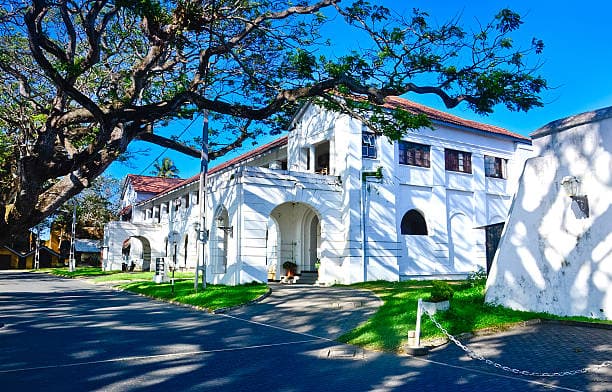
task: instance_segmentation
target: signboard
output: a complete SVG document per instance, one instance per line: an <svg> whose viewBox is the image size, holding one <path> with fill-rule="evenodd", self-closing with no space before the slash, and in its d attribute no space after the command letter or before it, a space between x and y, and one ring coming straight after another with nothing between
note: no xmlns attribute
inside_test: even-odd
<svg viewBox="0 0 612 392"><path fill-rule="evenodd" d="M165 266L164 258L156 258L155 269L155 275L163 275L164 273L164 264Z"/></svg>
<svg viewBox="0 0 612 392"><path fill-rule="evenodd" d="M159 283L163 282L167 280L165 266L165 261L163 257L158 257L160 258L156 258L155 265L155 274L153 278L154 283Z"/></svg>

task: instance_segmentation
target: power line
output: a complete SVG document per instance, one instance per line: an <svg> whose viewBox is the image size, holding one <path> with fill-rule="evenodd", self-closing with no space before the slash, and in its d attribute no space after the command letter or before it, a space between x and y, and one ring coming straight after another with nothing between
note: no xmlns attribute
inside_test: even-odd
<svg viewBox="0 0 612 392"><path fill-rule="evenodd" d="M139 174L139 175L143 175L144 172L148 169L160 158L167 152L169 148L167 147L162 150L162 151L159 155L146 166ZM184 129L178 136L179 139L192 125L193 125L200 115L199 111L197 114L191 122Z"/></svg>

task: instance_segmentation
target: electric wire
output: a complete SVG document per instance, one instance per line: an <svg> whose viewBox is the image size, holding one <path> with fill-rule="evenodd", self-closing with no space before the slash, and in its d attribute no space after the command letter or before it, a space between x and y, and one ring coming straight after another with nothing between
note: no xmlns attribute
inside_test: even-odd
<svg viewBox="0 0 612 392"><path fill-rule="evenodd" d="M169 148L167 147L162 150L162 151L158 156L151 161L138 175L142 175L156 162L167 152ZM178 136L179 139L183 134L189 130L189 129L195 122L199 117L201 113L199 111L196 116L194 118L181 132Z"/></svg>

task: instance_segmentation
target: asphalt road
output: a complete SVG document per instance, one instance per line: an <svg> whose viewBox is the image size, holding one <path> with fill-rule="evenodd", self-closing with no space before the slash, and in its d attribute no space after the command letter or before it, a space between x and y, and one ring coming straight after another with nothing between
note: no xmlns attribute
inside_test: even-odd
<svg viewBox="0 0 612 392"><path fill-rule="evenodd" d="M612 390L612 373L608 367L595 373L552 379L517 376L469 359L453 346L444 347L423 358L417 358L365 351L336 343L329 339L350 326L338 322L317 320L317 311L323 317L334 310L326 307L297 310L305 317L298 326L286 316L293 310L273 295L258 307L233 311L229 314L213 315L148 299L75 280L60 279L48 275L2 271L0 275L0 347L0 391L184 391L374 391L491 391ZM582 367L610 357L612 350L612 333L608 330L577 331L541 326L497 336L476 338L473 343L499 361L507 361L514 366L537 367L544 370L564 370L555 367ZM357 306L354 311L366 317L370 310ZM337 324L336 328L327 329L320 326L331 322ZM274 318L274 305L278 308L279 318ZM353 324L359 319L346 314ZM308 323L316 324L317 328L309 328ZM293 290L283 295L297 295ZM571 335L571 342L562 340Z"/></svg>

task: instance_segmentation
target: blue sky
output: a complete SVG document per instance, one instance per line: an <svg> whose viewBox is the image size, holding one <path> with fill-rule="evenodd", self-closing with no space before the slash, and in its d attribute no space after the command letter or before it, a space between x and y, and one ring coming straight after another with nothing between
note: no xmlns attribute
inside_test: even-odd
<svg viewBox="0 0 612 392"><path fill-rule="evenodd" d="M523 15L523 24L515 39L515 43L530 43L532 36L544 40L545 49L541 57L543 64L540 72L547 80L551 88L543 94L544 107L534 109L526 113L511 112L500 106L490 116L478 116L464 106L449 110L433 97L410 95L407 98L465 118L503 127L509 130L526 135L551 121L572 115L612 105L612 45L610 16L612 12L612 3L602 0L579 2L562 0L558 1L545 0L541 1L449 0L391 0L379 2L401 13L408 13L413 7L429 12L434 21L443 22L450 17L461 15L462 24L466 27L478 21L486 24L501 8L509 8ZM130 166L114 162L106 173L116 177L124 177L127 173L148 174L153 170L152 163L158 155L171 157L179 169L181 177L188 177L197 173L199 169L199 160L146 143L131 143L130 150L135 151L149 150L147 154L137 153ZM345 29L334 26L331 30L341 46L353 44ZM196 136L201 134L201 120L196 120L186 132L186 136ZM189 120L173 123L169 130L181 132L189 125ZM236 153L244 153L250 144L246 143L244 149ZM262 139L262 143L271 139Z"/></svg>

